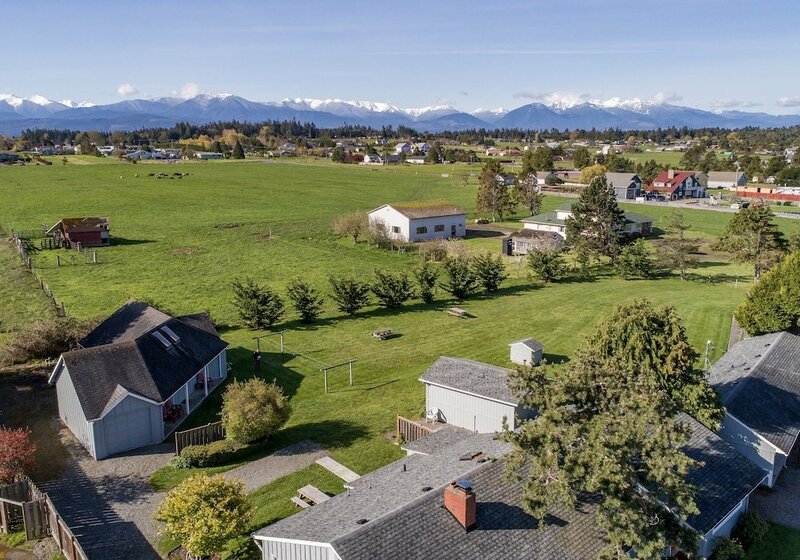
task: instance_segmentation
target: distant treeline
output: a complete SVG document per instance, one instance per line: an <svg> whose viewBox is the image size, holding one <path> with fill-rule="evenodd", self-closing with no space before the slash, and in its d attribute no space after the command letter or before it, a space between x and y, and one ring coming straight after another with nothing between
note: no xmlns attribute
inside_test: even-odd
<svg viewBox="0 0 800 560"><path fill-rule="evenodd" d="M752 127L736 129L674 127L644 131L613 129L599 130L595 129L557 130L539 131L501 128L489 129L484 128L460 131L448 131L433 133L419 131L406 126L376 128L360 125L344 125L332 128L321 128L312 123L302 123L295 121L268 121L257 123L229 121L204 124L181 122L170 128L145 128L133 131L119 131L109 132L43 129L26 129L16 138L0 138L0 150L31 146L46 146L66 143L79 144L81 139L88 136L93 143L115 145L167 144L205 136L218 139L225 130L233 129L256 144L264 144L265 138L295 141L302 139L323 141L332 139L366 137L391 139L396 138L418 138L446 140L472 145L491 144L498 139L519 142L536 142L544 139L557 141L584 140L604 143L625 142L631 139L661 143L702 138L706 144L713 144L725 149L748 151L764 149L779 150L794 145L800 137L800 126L767 129Z"/></svg>

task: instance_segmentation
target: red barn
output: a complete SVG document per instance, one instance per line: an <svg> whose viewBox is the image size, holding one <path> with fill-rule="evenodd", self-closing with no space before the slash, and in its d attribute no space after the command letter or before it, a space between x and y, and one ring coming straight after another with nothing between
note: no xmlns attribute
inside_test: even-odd
<svg viewBox="0 0 800 560"><path fill-rule="evenodd" d="M66 247L76 248L78 244L82 247L110 246L109 223L108 217L86 217L84 218L65 218L59 221L47 231L47 235L52 235L57 243Z"/></svg>

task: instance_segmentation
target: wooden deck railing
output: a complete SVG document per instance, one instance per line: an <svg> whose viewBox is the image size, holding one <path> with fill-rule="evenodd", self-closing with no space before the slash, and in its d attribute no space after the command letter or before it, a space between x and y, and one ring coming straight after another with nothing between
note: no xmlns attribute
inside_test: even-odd
<svg viewBox="0 0 800 560"><path fill-rule="evenodd" d="M402 441L409 443L421 438L435 431L431 428L430 428L406 418L398 415L396 423L396 436L398 441Z"/></svg>
<svg viewBox="0 0 800 560"><path fill-rule="evenodd" d="M180 452L186 447L192 445L202 445L226 438L222 422L214 422L203 426L175 433L176 455L180 455Z"/></svg>

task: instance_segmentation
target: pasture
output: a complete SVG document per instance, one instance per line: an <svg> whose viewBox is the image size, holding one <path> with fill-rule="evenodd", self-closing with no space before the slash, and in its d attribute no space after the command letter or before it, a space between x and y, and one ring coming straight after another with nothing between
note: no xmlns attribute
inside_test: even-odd
<svg viewBox="0 0 800 560"><path fill-rule="evenodd" d="M91 264L65 250L36 251L33 265L73 317L105 316L130 298L145 299L175 314L209 310L227 342L235 378L253 377L253 332L238 326L230 289L232 279L249 276L282 292L292 278L303 278L327 293L330 274L351 274L369 280L376 268L409 271L419 260L418 255L377 249L331 234L331 223L341 213L370 210L385 202L444 199L463 206L474 219L475 189L444 168L341 166L258 161L164 164L92 164L91 157L78 164L0 168L0 226L33 231L64 217L106 215L110 217L112 246L98 250L99 264ZM709 253L687 282L671 275L628 282L602 269L593 280L577 278L545 287L531 278L524 264L508 259L510 277L497 294L479 296L460 304L476 317L464 320L447 315L442 309L452 303L441 290L431 306L414 299L397 312L370 306L352 318L341 315L328 300L320 323L302 326L290 309L279 328L286 329L287 353L279 353L277 337L263 339L264 363L260 375L281 385L292 400L293 416L270 448L309 438L330 449L335 459L362 474L399 457L403 453L387 439L397 414L414 417L423 413L424 393L417 379L439 355L448 355L507 365L507 343L530 335L543 341L548 362L564 364L598 321L617 304L640 298L676 306L694 346L701 350L708 339L714 343L713 358L719 357L727 345L731 315L749 288L750 269ZM294 489L278 481L254 494L258 521L274 520L291 512L287 502ZM731 214L690 210L684 212L696 235L710 238L719 234ZM330 373L330 394L324 394L321 365L356 358L354 386L347 385L347 370ZM219 390L187 421L195 425L216 419L220 400ZM167 468L157 473L152 484L161 489L172 487L193 471ZM476 235L465 240L468 249L499 251L499 237ZM648 206L635 209L656 218L656 227L666 219L668 210ZM380 342L369 334L385 326L401 336ZM4 297L0 302L0 320L22 305ZM295 476L292 486L315 482L313 470ZM183 179L156 179L148 173L189 172ZM547 195L544 210L559 206L565 199ZM789 231L800 223L781 219L781 226ZM14 267L13 259L1 257L3 270ZM31 284L12 291L21 297ZM62 255L62 266L56 267L56 254Z"/></svg>

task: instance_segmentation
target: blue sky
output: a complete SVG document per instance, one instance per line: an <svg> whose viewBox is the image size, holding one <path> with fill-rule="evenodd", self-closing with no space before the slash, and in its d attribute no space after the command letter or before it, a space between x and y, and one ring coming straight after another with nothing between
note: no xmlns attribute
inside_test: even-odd
<svg viewBox="0 0 800 560"><path fill-rule="evenodd" d="M297 97L356 99L387 102L405 107L451 104L463 109L504 107L513 108L535 100L632 98L659 99L690 106L800 114L800 1L684 0L473 1L429 0L424 2L274 1L52 1L28 2L5 0L0 25L6 51L0 74L0 92L24 96L40 94L50 98L106 103L128 98L224 91L260 101Z"/></svg>

